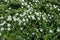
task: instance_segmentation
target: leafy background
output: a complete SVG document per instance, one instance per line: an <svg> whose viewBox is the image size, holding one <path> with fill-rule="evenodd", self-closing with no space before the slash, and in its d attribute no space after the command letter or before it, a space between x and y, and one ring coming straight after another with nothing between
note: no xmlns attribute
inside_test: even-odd
<svg viewBox="0 0 60 40"><path fill-rule="evenodd" d="M60 0L0 0L0 40L60 40Z"/></svg>

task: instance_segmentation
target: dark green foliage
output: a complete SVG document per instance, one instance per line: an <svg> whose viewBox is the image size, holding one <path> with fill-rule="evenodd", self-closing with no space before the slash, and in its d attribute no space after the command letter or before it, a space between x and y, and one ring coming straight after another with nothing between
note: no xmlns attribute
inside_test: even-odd
<svg viewBox="0 0 60 40"><path fill-rule="evenodd" d="M0 40L60 40L60 0L0 0Z"/></svg>

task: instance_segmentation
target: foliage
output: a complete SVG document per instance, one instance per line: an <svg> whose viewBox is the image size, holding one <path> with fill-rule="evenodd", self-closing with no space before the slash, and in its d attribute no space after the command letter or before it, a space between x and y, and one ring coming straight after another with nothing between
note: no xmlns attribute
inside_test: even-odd
<svg viewBox="0 0 60 40"><path fill-rule="evenodd" d="M60 40L60 0L0 0L0 40Z"/></svg>

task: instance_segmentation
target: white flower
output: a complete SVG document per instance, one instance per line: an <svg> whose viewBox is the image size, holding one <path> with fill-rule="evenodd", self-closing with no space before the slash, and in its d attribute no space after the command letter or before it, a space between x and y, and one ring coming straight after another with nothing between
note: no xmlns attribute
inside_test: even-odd
<svg viewBox="0 0 60 40"><path fill-rule="evenodd" d="M30 39L30 37L27 38Z"/></svg>
<svg viewBox="0 0 60 40"><path fill-rule="evenodd" d="M49 7L49 4L47 4L45 5Z"/></svg>
<svg viewBox="0 0 60 40"><path fill-rule="evenodd" d="M26 15L26 12L22 13L24 14L20 14L21 17Z"/></svg>
<svg viewBox="0 0 60 40"><path fill-rule="evenodd" d="M36 19L35 18L32 14L32 17L31 15L32 19Z"/></svg>
<svg viewBox="0 0 60 40"><path fill-rule="evenodd" d="M7 24L8 27L12 26L10 25L12 24Z"/></svg>
<svg viewBox="0 0 60 40"><path fill-rule="evenodd" d="M0 32L0 37L2 35Z"/></svg>
<svg viewBox="0 0 60 40"><path fill-rule="evenodd" d="M11 29L12 28L8 27L7 30L10 31Z"/></svg>
<svg viewBox="0 0 60 40"><path fill-rule="evenodd" d="M57 8L59 6L53 5L54 8Z"/></svg>
<svg viewBox="0 0 60 40"><path fill-rule="evenodd" d="M28 22L28 18L26 18L27 23Z"/></svg>
<svg viewBox="0 0 60 40"><path fill-rule="evenodd" d="M23 30L22 26L20 29L21 30Z"/></svg>
<svg viewBox="0 0 60 40"><path fill-rule="evenodd" d="M19 13L16 13L15 16L19 15Z"/></svg>
<svg viewBox="0 0 60 40"><path fill-rule="evenodd" d="M26 12L24 12L23 15L26 15Z"/></svg>
<svg viewBox="0 0 60 40"><path fill-rule="evenodd" d="M38 16L41 15L37 12L34 13Z"/></svg>
<svg viewBox="0 0 60 40"><path fill-rule="evenodd" d="M24 2L24 0L21 0L21 2Z"/></svg>
<svg viewBox="0 0 60 40"><path fill-rule="evenodd" d="M38 32L38 29L35 30Z"/></svg>
<svg viewBox="0 0 60 40"><path fill-rule="evenodd" d="M46 15L46 13L42 14L45 15Z"/></svg>
<svg viewBox="0 0 60 40"><path fill-rule="evenodd" d="M47 15L50 16L50 14Z"/></svg>
<svg viewBox="0 0 60 40"><path fill-rule="evenodd" d="M24 5L24 3L21 4Z"/></svg>
<svg viewBox="0 0 60 40"><path fill-rule="evenodd" d="M49 32L52 33L54 31L50 29Z"/></svg>
<svg viewBox="0 0 60 40"><path fill-rule="evenodd" d="M50 3L49 4L50 6L54 6Z"/></svg>
<svg viewBox="0 0 60 40"><path fill-rule="evenodd" d="M45 16L44 18L43 16L43 20L46 20Z"/></svg>
<svg viewBox="0 0 60 40"><path fill-rule="evenodd" d="M28 8L30 8L30 5L27 5Z"/></svg>
<svg viewBox="0 0 60 40"><path fill-rule="evenodd" d="M4 1L7 2L7 0Z"/></svg>
<svg viewBox="0 0 60 40"><path fill-rule="evenodd" d="M59 33L60 29L57 29L57 33L58 31Z"/></svg>
<svg viewBox="0 0 60 40"><path fill-rule="evenodd" d="M52 17L48 17L51 19L52 19Z"/></svg>
<svg viewBox="0 0 60 40"><path fill-rule="evenodd" d="M11 9L11 7L8 8Z"/></svg>
<svg viewBox="0 0 60 40"><path fill-rule="evenodd" d="M4 29L2 26L0 30L3 31Z"/></svg>
<svg viewBox="0 0 60 40"><path fill-rule="evenodd" d="M59 11L60 11L59 7L58 10Z"/></svg>
<svg viewBox="0 0 60 40"><path fill-rule="evenodd" d="M40 0L33 0L33 2L38 2Z"/></svg>
<svg viewBox="0 0 60 40"><path fill-rule="evenodd" d="M31 4L31 2L28 3Z"/></svg>
<svg viewBox="0 0 60 40"><path fill-rule="evenodd" d="M25 18L21 19L24 21L25 21Z"/></svg>
<svg viewBox="0 0 60 40"><path fill-rule="evenodd" d="M50 9L53 9L53 7L50 7Z"/></svg>
<svg viewBox="0 0 60 40"><path fill-rule="evenodd" d="M34 33L33 31L32 35L36 34Z"/></svg>
<svg viewBox="0 0 60 40"><path fill-rule="evenodd" d="M12 19L13 18L9 15L7 19L7 21L11 21Z"/></svg>
<svg viewBox="0 0 60 40"><path fill-rule="evenodd" d="M28 18L32 17L30 16L29 14Z"/></svg>
<svg viewBox="0 0 60 40"><path fill-rule="evenodd" d="M52 17L54 17L53 14Z"/></svg>
<svg viewBox="0 0 60 40"><path fill-rule="evenodd" d="M27 2L25 2L25 5L27 5Z"/></svg>
<svg viewBox="0 0 60 40"><path fill-rule="evenodd" d="M26 34L29 35L29 33Z"/></svg>
<svg viewBox="0 0 60 40"><path fill-rule="evenodd" d="M20 13L20 17L23 17L22 13L21 15Z"/></svg>
<svg viewBox="0 0 60 40"><path fill-rule="evenodd" d="M21 19L19 18L16 19L17 21Z"/></svg>
<svg viewBox="0 0 60 40"><path fill-rule="evenodd" d="M38 20L40 20L40 17L38 17Z"/></svg>
<svg viewBox="0 0 60 40"><path fill-rule="evenodd" d="M17 21L20 23L18 23L19 25L23 22L21 20Z"/></svg>
<svg viewBox="0 0 60 40"><path fill-rule="evenodd" d="M1 16L0 19L3 19L3 16Z"/></svg>
<svg viewBox="0 0 60 40"><path fill-rule="evenodd" d="M43 30L44 29L40 28L40 31L43 32Z"/></svg>
<svg viewBox="0 0 60 40"><path fill-rule="evenodd" d="M57 31L58 32L60 32L60 28L58 26Z"/></svg>
<svg viewBox="0 0 60 40"><path fill-rule="evenodd" d="M5 20L4 22L0 24L0 26L3 26L6 22Z"/></svg>
<svg viewBox="0 0 60 40"><path fill-rule="evenodd" d="M26 23L23 24L26 25Z"/></svg>
<svg viewBox="0 0 60 40"><path fill-rule="evenodd" d="M13 20L16 21L16 17L14 16L13 15Z"/></svg>
<svg viewBox="0 0 60 40"><path fill-rule="evenodd" d="M31 10L30 13L31 14L32 14Z"/></svg>
<svg viewBox="0 0 60 40"><path fill-rule="evenodd" d="M47 19L46 22L48 21Z"/></svg>
<svg viewBox="0 0 60 40"><path fill-rule="evenodd" d="M60 13L59 14L60 16Z"/></svg>

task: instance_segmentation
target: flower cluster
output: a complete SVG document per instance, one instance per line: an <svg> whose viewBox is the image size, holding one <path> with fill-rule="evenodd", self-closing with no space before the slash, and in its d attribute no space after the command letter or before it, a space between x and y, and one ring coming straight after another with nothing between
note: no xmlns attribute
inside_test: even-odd
<svg viewBox="0 0 60 40"><path fill-rule="evenodd" d="M60 7L60 2L57 0L53 1L55 0L4 0L0 1L0 35L1 39L0 40L49 40L49 39L53 40L51 39L56 40L60 38L60 37L58 37L60 33L60 16L59 18L60 14L60 9L59 5Z"/></svg>

